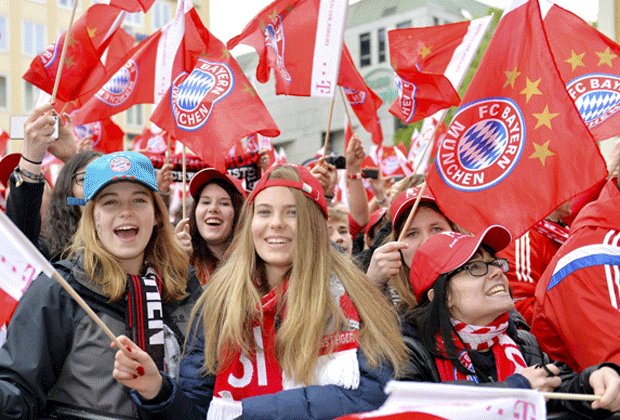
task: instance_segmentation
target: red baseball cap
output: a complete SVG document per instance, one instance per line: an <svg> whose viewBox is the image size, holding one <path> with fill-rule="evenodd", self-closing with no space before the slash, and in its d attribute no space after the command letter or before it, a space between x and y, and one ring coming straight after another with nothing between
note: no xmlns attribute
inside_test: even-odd
<svg viewBox="0 0 620 420"><path fill-rule="evenodd" d="M369 217L369 221L365 228L365 234L368 235L371 230L377 225L387 210L385 208L381 208L372 212Z"/></svg>
<svg viewBox="0 0 620 420"><path fill-rule="evenodd" d="M300 165L287 164L283 165L274 166L267 170L256 184L252 192L248 201L248 205L252 205L251 204L258 193L267 188L275 186L283 186L293 188L300 190L320 207L326 219L328 218L327 203L323 193L323 189L318 179L312 175L308 169ZM283 166L287 166L296 170L301 180L297 181L285 179L268 179L272 171L277 168Z"/></svg>
<svg viewBox="0 0 620 420"><path fill-rule="evenodd" d="M455 232L442 232L431 237L422 244L415 253L411 264L410 279L417 301L420 302L424 294L429 290L440 275L451 272L465 264L475 253L483 243L492 248L495 252L499 252L510 244L512 240L512 235L506 228L500 225L492 225L482 232L474 236L470 236Z"/></svg>
<svg viewBox="0 0 620 420"><path fill-rule="evenodd" d="M190 195L195 198L202 186L214 179L219 179L235 189L241 194L244 199L247 197L247 193L243 187L241 182L239 179L228 174L224 174L214 168L205 168L194 175L191 180L189 186Z"/></svg>
<svg viewBox="0 0 620 420"><path fill-rule="evenodd" d="M413 206L420 192L421 188L420 186L416 187L412 187L404 190L395 198L390 207L392 227L394 226L397 220L409 209ZM425 189L422 195L421 202L436 202L435 198L428 188Z"/></svg>
<svg viewBox="0 0 620 420"><path fill-rule="evenodd" d="M8 182L10 175L18 165L21 158L21 153L13 153L6 155L0 159L0 181L4 186L5 188L8 187Z"/></svg>

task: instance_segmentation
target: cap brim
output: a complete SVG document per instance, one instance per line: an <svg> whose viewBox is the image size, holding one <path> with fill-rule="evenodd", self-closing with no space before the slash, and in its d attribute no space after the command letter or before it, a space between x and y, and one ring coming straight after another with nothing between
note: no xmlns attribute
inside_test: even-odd
<svg viewBox="0 0 620 420"><path fill-rule="evenodd" d="M207 168L200 171L191 179L189 187L190 195L194 198L203 185L210 181L214 179L218 179L222 181L236 189L238 188L223 174L215 168Z"/></svg>
<svg viewBox="0 0 620 420"><path fill-rule="evenodd" d="M482 232L470 238L476 241L474 242L465 242L462 247L466 248L463 253L459 252L455 254L455 260L448 266L446 268L442 274L450 272L460 267L472 258L482 244L486 244L496 253L507 247L512 242L512 235L506 228L500 225L491 225Z"/></svg>

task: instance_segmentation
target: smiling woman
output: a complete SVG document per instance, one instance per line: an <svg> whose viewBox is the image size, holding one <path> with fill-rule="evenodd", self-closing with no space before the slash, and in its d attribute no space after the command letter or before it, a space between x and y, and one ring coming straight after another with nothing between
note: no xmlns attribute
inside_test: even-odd
<svg viewBox="0 0 620 420"><path fill-rule="evenodd" d="M505 273L510 269L506 260L494 256L511 243L511 235L503 226L494 225L474 237L454 232L443 232L432 237L419 247L412 260L410 278L419 305L407 313L402 324L405 341L409 349L408 361L401 379L424 382L449 382L472 385L476 384L533 389L548 392L554 391L602 395L601 399L590 406L586 403L551 399L547 404L549 410L555 412L567 410L591 416L594 408L620 409L620 367L610 362L590 367L578 374L571 371L565 364L555 365L541 350L533 335L518 328L510 312L514 307ZM597 413L602 418L610 414Z"/></svg>

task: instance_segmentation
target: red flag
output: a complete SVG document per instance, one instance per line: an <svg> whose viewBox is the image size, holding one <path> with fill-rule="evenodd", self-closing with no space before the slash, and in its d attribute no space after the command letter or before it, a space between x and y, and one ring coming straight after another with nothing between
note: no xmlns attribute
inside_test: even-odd
<svg viewBox="0 0 620 420"><path fill-rule="evenodd" d="M349 119L346 115L345 118L345 131L344 135L345 147L344 145L345 152L348 148L348 146L350 141L354 134L354 132Z"/></svg>
<svg viewBox="0 0 620 420"><path fill-rule="evenodd" d="M196 58L205 49L197 28L198 23L202 26L200 19L190 0L180 0L173 20L143 41L132 50L132 55L114 75L102 86L100 90L79 109L74 118L78 124L101 120L123 111L136 104L145 103L157 104L169 87L173 79L183 71L191 70Z"/></svg>
<svg viewBox="0 0 620 420"><path fill-rule="evenodd" d="M4 156L6 151L6 147L8 142L10 139L9 133L2 129L0 129L0 156Z"/></svg>
<svg viewBox="0 0 620 420"><path fill-rule="evenodd" d="M563 202L585 190L606 176L607 172L598 148L575 108L560 76L547 42L537 0L522 1L508 8L501 19L475 75L449 127L427 179L427 183L435 195L440 207L449 218L469 231L478 232L493 224L504 224L515 237L519 237Z"/></svg>
<svg viewBox="0 0 620 420"><path fill-rule="evenodd" d="M380 167L384 176L390 176L397 175L408 176L412 174L413 170L408 163L405 155L397 148L393 146L382 146L379 150L378 154L379 154L381 160Z"/></svg>
<svg viewBox="0 0 620 420"><path fill-rule="evenodd" d="M198 59L191 73L183 72L174 81L165 96L153 113L151 120L174 138L183 143L204 160L213 164L215 168L225 171L225 157L228 150L240 139L257 132L265 136L274 137L281 134L262 101L247 79L236 61L222 43L204 28L203 39L206 45L206 57Z"/></svg>
<svg viewBox="0 0 620 420"><path fill-rule="evenodd" d="M398 90L398 99L394 101L389 110L394 115L407 124L419 120L440 110L458 104L460 99L457 92L482 39L491 22L492 16L487 16L476 20L431 27L399 29L388 31L390 53Z"/></svg>
<svg viewBox="0 0 620 420"><path fill-rule="evenodd" d="M367 86L363 78L357 70L348 50L345 43L343 45L342 55L338 80L338 85L343 87L345 93L351 107L357 116L360 122L368 132L373 134L372 138L374 143L380 145L383 139L380 122L377 112L382 103L381 98Z"/></svg>
<svg viewBox="0 0 620 420"><path fill-rule="evenodd" d="M93 149L101 152L105 154L124 150L123 144L124 134L125 134L119 126L113 122L110 118L106 118L106 119L82 125L73 126L73 134L77 141L81 140L88 136L92 136L92 141Z"/></svg>
<svg viewBox="0 0 620 420"><path fill-rule="evenodd" d="M153 130L152 130L145 126L143 129L142 133L134 138L134 143L133 150L143 153L154 154L164 154L168 149L167 139L164 138L165 135L162 130L157 127Z"/></svg>
<svg viewBox="0 0 620 420"><path fill-rule="evenodd" d="M256 72L257 81L266 83L273 67L276 80L276 94L307 96L332 97L336 87L348 1L344 0L276 0L265 8L246 26L241 34L228 41L227 46L230 50L240 43L255 48L259 56L259 62Z"/></svg>
<svg viewBox="0 0 620 420"><path fill-rule="evenodd" d="M99 0L99 4L100 3L108 4L120 8L129 12L142 12L146 13L148 11L155 1L156 0Z"/></svg>
<svg viewBox="0 0 620 420"><path fill-rule="evenodd" d="M124 32L120 27L125 13L116 7L100 4L95 4L89 8L76 22L71 30L69 43L66 50L64 63L61 76L61 81L58 86L57 97L60 101L67 102L86 95L92 94L99 87L95 84L108 73L107 66L102 63L101 58L115 35L125 38ZM65 40L65 32L41 54L34 58L23 77L27 81L38 87L49 94L53 93L61 53Z"/></svg>
<svg viewBox="0 0 620 420"><path fill-rule="evenodd" d="M268 166L273 166L277 162L276 152L274 148L270 137L263 136L259 133L255 133L250 136L247 139L245 147L246 152L261 151L266 151L269 158L270 165Z"/></svg>
<svg viewBox="0 0 620 420"><path fill-rule="evenodd" d="M544 26L551 49L562 78L581 116L597 141L604 140L619 134L620 114L620 46L574 14L546 0L542 0L540 4L544 20Z"/></svg>

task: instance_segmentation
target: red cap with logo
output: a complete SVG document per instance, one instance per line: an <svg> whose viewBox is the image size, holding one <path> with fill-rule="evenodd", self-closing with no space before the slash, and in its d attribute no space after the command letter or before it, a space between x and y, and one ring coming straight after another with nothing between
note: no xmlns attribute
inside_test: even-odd
<svg viewBox="0 0 620 420"><path fill-rule="evenodd" d="M202 186L214 179L219 179L237 190L241 194L244 199L247 197L247 193L239 179L228 174L224 174L214 168L205 168L195 174L190 181L189 187L190 195L195 198Z"/></svg>
<svg viewBox="0 0 620 420"><path fill-rule="evenodd" d="M372 212L369 216L369 221L365 228L365 232L368 236L370 232L377 224L382 218L385 213L386 213L386 209L385 208L381 208Z"/></svg>
<svg viewBox="0 0 620 420"><path fill-rule="evenodd" d="M442 232L431 237L422 244L415 253L411 264L410 279L417 301L420 302L424 294L429 290L440 275L451 272L467 263L483 243L487 245L497 253L509 245L512 240L512 235L506 228L500 225L493 225L477 235L471 236L455 232Z"/></svg>
<svg viewBox="0 0 620 420"><path fill-rule="evenodd" d="M420 192L421 186L412 187L402 191L391 204L390 209L392 226L394 226L397 220L409 209L413 206ZM420 202L436 202L435 198L428 188L425 188Z"/></svg>
<svg viewBox="0 0 620 420"><path fill-rule="evenodd" d="M328 218L327 203L323 193L323 189L318 179L311 174L309 170L302 166L291 164L287 164L272 167L265 172L255 186L248 201L248 205L252 205L251 204L258 193L267 188L277 186L283 186L293 188L300 190L320 207L326 219ZM297 181L285 179L268 179L270 174L274 169L283 166L287 166L296 170L299 175L301 180Z"/></svg>

